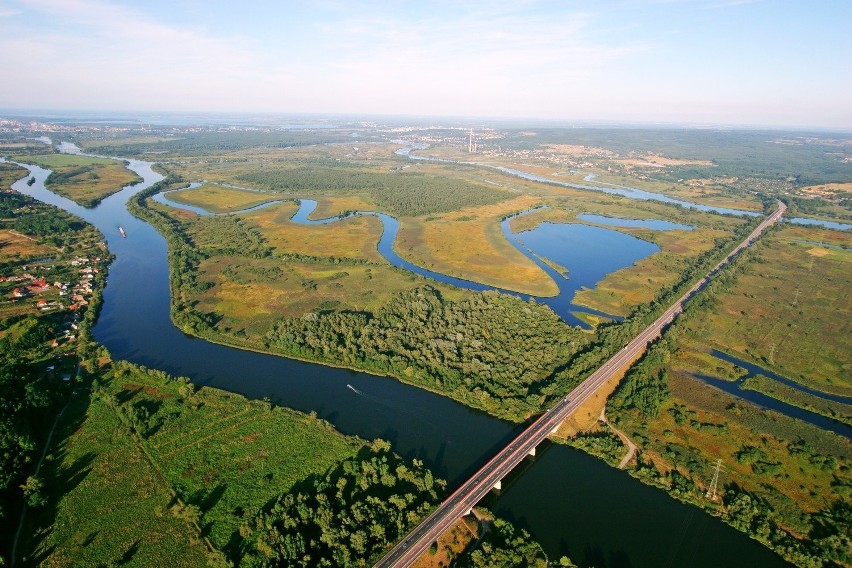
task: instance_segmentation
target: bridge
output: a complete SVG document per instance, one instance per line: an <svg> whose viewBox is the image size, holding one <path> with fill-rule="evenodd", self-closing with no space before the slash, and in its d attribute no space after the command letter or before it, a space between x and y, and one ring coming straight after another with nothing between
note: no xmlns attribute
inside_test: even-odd
<svg viewBox="0 0 852 568"><path fill-rule="evenodd" d="M493 489L500 489L503 478L527 456L535 454L535 448L550 435L555 432L565 419L573 413L607 381L645 351L649 342L660 336L662 330L682 312L684 303L700 290L726 265L740 252L752 244L769 226L777 221L787 209L779 200L777 210L765 219L743 241L660 316L566 396L559 401L509 443L444 501L418 526L377 562L375 568L408 567L421 555L458 519L470 513L475 505Z"/></svg>

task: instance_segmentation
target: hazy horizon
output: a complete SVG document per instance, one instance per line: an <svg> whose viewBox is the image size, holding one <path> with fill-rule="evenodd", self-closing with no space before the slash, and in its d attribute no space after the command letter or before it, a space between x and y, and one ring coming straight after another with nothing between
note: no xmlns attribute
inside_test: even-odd
<svg viewBox="0 0 852 568"><path fill-rule="evenodd" d="M0 50L9 55L0 64L5 83L16 88L0 90L0 107L15 112L169 113L415 117L472 121L530 121L602 125L852 130L852 74L843 71L852 51L845 24L852 20L852 6L844 2L733 0L611 0L590 6L548 1L469 3L444 2L348 3L329 0L309 6L260 1L240 6L196 0L152 1L141 6L109 0L13 0L0 3Z"/></svg>
<svg viewBox="0 0 852 568"><path fill-rule="evenodd" d="M126 122L138 125L165 126L217 126L236 125L256 127L271 127L280 126L279 122L292 128L294 123L305 120L307 128L317 128L320 123L336 123L327 128L338 126L352 128L356 122L376 123L386 127L407 126L423 128L515 128L638 129L659 130L676 129L750 131L771 131L797 133L822 133L836 135L852 135L852 127L813 126L805 125L769 125L753 124L610 120L526 117L451 116L447 115L329 113L302 112L202 111L79 109L70 108L42 109L0 107L0 119L36 119L46 122L57 121L81 124L92 122L115 124Z"/></svg>

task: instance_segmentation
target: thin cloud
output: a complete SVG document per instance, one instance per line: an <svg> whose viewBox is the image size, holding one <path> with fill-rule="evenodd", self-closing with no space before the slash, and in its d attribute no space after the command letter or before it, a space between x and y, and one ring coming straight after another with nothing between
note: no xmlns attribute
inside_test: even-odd
<svg viewBox="0 0 852 568"><path fill-rule="evenodd" d="M38 69L37 83L44 83L47 78L62 89L65 105L114 108L118 100L124 105L190 108L232 108L244 100L251 102L251 90L268 88L271 80L279 81L298 72L297 65L288 66L269 58L246 37L237 35L212 37L200 31L161 23L139 10L99 0L25 0L20 4L43 20L62 23L51 32L40 28L29 31L16 29L16 34L0 33L0 50L21 55L8 64L10 77L18 75L25 86L32 69ZM37 92L30 97L34 104L49 104L38 101L56 96L55 92Z"/></svg>

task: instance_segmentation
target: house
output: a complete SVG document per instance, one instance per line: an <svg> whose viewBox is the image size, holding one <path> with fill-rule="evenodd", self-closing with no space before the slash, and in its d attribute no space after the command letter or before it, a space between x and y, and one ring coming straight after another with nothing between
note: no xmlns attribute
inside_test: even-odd
<svg viewBox="0 0 852 568"><path fill-rule="evenodd" d="M26 296L28 292L24 289L20 288L15 288L12 294L14 298L22 298Z"/></svg>
<svg viewBox="0 0 852 568"><path fill-rule="evenodd" d="M44 280L33 280L29 287L30 291L34 293L39 293L47 291L51 288Z"/></svg>

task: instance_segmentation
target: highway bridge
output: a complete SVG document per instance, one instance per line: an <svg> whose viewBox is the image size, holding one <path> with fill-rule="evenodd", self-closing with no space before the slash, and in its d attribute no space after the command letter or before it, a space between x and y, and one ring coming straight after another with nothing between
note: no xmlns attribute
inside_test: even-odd
<svg viewBox="0 0 852 568"><path fill-rule="evenodd" d="M668 325L682 312L684 303L701 289L738 253L752 244L768 227L779 219L787 209L779 200L777 210L763 221L752 233L660 316L578 386L524 430L452 494L427 518L392 549L376 564L376 568L397 567L408 567L435 542L456 520L470 513L474 506L494 488L500 489L502 479L528 455L534 455L536 446L557 430L566 418L574 412L605 383L635 358L644 352L650 342L660 336L664 327Z"/></svg>

